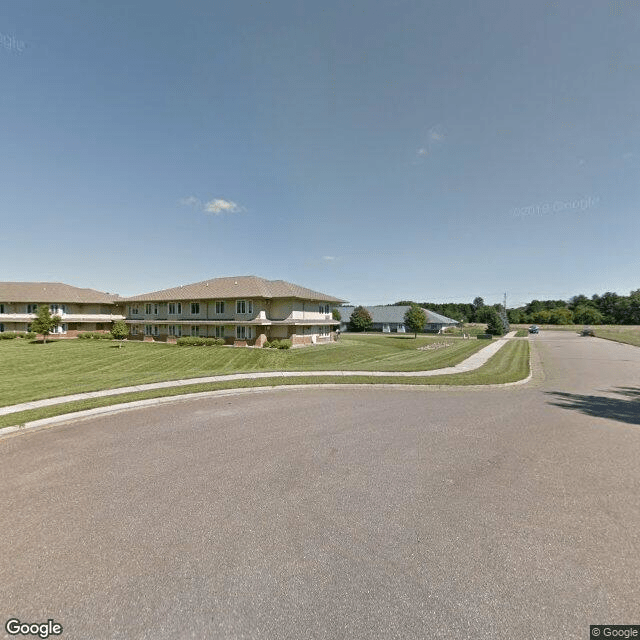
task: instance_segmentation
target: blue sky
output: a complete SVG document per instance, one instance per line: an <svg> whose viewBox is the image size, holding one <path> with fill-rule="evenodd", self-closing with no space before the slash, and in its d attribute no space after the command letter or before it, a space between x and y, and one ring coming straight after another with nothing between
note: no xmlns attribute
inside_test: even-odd
<svg viewBox="0 0 640 640"><path fill-rule="evenodd" d="M251 275L288 280L365 305L405 299L466 302L478 295L495 303L507 292L509 307L534 299L639 289L640 95L640 10L632 0L567 2L411 0L216 2L19 0L0 4L0 203L2 280L58 281L129 295L225 275Z"/></svg>

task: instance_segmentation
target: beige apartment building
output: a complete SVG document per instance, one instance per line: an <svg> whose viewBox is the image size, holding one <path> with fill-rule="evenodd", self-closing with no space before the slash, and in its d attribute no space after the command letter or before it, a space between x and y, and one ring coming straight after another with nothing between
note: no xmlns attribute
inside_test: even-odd
<svg viewBox="0 0 640 640"><path fill-rule="evenodd" d="M289 338L294 346L333 341L339 323L333 320L332 309L345 301L283 280L270 281L253 275L213 279L126 298L90 289L83 289L60 283L0 283L0 331L26 332L40 305L47 304L52 314L61 316L62 322L54 333L60 337L75 337L83 331L108 331L114 321L125 319L130 329L129 339L172 342L183 336L194 336L224 338L226 344L262 346L268 340Z"/></svg>
<svg viewBox="0 0 640 640"><path fill-rule="evenodd" d="M172 341L181 336L194 336L224 338L227 344L262 346L266 340L291 339L293 346L333 341L339 323L333 320L332 309L343 301L338 298L280 280L272 281L254 276L239 276L214 279L136 296L125 299L126 307L126 321L130 326L130 339Z"/></svg>
<svg viewBox="0 0 640 640"><path fill-rule="evenodd" d="M109 330L113 322L124 319L119 302L121 299L118 295L101 292L96 290L79 288L61 283L37 282L0 282L0 332L8 331L25 332L29 330L29 326L35 317L39 306L44 305L49 306L51 313L61 317L62 323L51 333L64 337L75 337L79 332Z"/></svg>

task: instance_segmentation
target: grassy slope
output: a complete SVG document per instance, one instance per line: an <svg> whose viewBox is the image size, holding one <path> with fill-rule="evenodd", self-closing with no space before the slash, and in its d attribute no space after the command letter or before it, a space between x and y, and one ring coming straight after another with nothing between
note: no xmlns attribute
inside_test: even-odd
<svg viewBox="0 0 640 640"><path fill-rule="evenodd" d="M524 379L529 374L529 341L512 341L508 343L483 366L475 371L447 376L416 377L403 378L355 376L351 377L325 377L319 378L312 375L298 378L285 378L233 381L209 384L196 384L179 388L154 390L81 401L40 409L32 410L0 417L0 428L39 419L92 408L106 406L144 399L223 389L284 385L315 384L321 383L332 384L377 384L472 385L513 382Z"/></svg>
<svg viewBox="0 0 640 640"><path fill-rule="evenodd" d="M420 338L388 336L345 336L336 344L290 350L252 349L225 347L179 347L173 345L132 342L120 349L110 341L71 340L52 342L45 345L18 340L0 341L0 406L69 394L154 382L242 372L271 371L356 370L405 371L429 370L457 364L487 344L476 340L448 339L452 346L428 351L417 351L417 347L448 340L440 336Z"/></svg>

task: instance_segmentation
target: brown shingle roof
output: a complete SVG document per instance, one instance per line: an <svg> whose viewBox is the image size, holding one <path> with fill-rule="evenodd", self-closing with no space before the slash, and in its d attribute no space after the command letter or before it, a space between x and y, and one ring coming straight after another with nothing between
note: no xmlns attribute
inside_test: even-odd
<svg viewBox="0 0 640 640"><path fill-rule="evenodd" d="M218 278L126 298L127 301L162 301L235 298L295 298L307 300L333 302L340 303L345 301L338 298L302 287L298 285L281 280L270 281L256 276L239 276Z"/></svg>
<svg viewBox="0 0 640 640"><path fill-rule="evenodd" d="M0 301L5 302L60 303L111 303L122 299L116 294L111 294L91 289L74 287L63 283L41 282L0 282Z"/></svg>

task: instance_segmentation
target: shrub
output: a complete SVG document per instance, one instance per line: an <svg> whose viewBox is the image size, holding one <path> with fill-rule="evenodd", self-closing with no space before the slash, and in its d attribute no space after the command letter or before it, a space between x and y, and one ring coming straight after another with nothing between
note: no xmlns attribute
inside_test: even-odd
<svg viewBox="0 0 640 640"><path fill-rule="evenodd" d="M221 338L215 338L215 343L217 346L221 346L225 345L225 339L220 337Z"/></svg>
<svg viewBox="0 0 640 640"><path fill-rule="evenodd" d="M25 339L31 339L29 340L35 339L37 335L35 332L30 331L23 334L19 334L18 333L19 337L23 337Z"/></svg>
<svg viewBox="0 0 640 640"><path fill-rule="evenodd" d="M11 339L15 339L19 335L17 333L13 332L3 332L1 333L0 334L0 339L7 340Z"/></svg>
<svg viewBox="0 0 640 640"><path fill-rule="evenodd" d="M277 348L280 349L287 349L291 348L292 344L291 340L287 339L282 339L284 340L280 340Z"/></svg>
<svg viewBox="0 0 640 640"><path fill-rule="evenodd" d="M82 332L84 333L80 333L77 335L78 339L88 339L92 338L92 336L91 332Z"/></svg>

